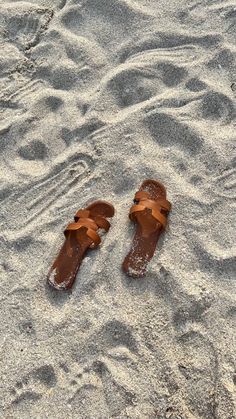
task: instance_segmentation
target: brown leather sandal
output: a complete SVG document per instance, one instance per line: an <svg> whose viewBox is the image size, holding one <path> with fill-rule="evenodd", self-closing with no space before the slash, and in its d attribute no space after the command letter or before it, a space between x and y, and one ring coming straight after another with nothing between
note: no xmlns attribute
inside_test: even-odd
<svg viewBox="0 0 236 419"><path fill-rule="evenodd" d="M97 232L99 228L103 229L107 232L110 228L110 224L105 217L114 217L114 207L109 203L105 201L96 201L85 209L79 210L74 217L75 222L68 225L64 232L65 236L65 240L63 245L48 274L47 278L50 285L59 290L66 290L71 288L75 280L78 271L84 256L88 248L95 248L100 244L101 239Z"/></svg>
<svg viewBox="0 0 236 419"><path fill-rule="evenodd" d="M153 257L160 234L166 228L167 222L167 216L171 208L171 204L166 198L166 189L160 182L149 179L143 182L139 191L135 195L134 204L131 208L129 216L131 220L136 222L137 226L130 252L126 257L123 263L123 268L124 272L133 277L142 277L145 275L148 262Z"/></svg>

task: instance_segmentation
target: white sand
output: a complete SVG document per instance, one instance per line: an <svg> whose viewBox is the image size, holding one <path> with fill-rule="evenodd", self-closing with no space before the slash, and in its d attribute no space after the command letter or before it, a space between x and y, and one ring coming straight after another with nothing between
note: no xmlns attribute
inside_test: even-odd
<svg viewBox="0 0 236 419"><path fill-rule="evenodd" d="M45 419L167 418L182 419L204 418L232 419L236 417L236 353L235 248L235 219L236 175L234 149L235 129L236 67L236 7L234 1L206 0L56 0L2 1L0 7L0 57L1 245L0 418ZM56 292L46 286L46 274L63 240L63 229L77 210L98 197L115 204L116 212L110 232L104 236L100 250L89 252L80 270L72 293ZM169 198L173 205L169 232L163 236L144 280L128 279L121 271L121 263L131 243L133 228L127 217L134 194L144 179L149 177L161 180L167 188Z"/></svg>

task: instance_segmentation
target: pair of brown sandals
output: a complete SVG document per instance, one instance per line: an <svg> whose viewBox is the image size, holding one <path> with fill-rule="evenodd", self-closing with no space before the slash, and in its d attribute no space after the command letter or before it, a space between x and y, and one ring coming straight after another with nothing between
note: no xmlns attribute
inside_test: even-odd
<svg viewBox="0 0 236 419"><path fill-rule="evenodd" d="M160 234L166 228L167 222L167 216L171 208L171 204L166 198L166 189L160 182L150 179L146 179L142 184L139 190L135 195L134 204L131 208L129 216L132 221L136 222L137 226L130 251L125 258L122 266L125 273L132 277L144 277L148 263L153 256ZM82 261L88 248L96 248L102 240L98 234L98 229L103 229L107 232L110 228L110 224L107 219L114 216L115 211L113 205L105 201L100 200L92 203L85 209L79 210L75 215L74 222L68 225L64 231L65 237L64 243L48 274L48 281L50 285L59 290L66 290L71 288L73 284Z"/></svg>

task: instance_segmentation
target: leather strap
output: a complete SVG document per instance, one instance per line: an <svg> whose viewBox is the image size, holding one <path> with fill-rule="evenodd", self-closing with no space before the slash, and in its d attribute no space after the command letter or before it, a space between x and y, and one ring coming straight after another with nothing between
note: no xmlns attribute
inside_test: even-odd
<svg viewBox="0 0 236 419"><path fill-rule="evenodd" d="M161 213L158 207L157 208L153 208L150 205L146 204L146 201L143 201L142 204L138 205L133 205L130 210L130 219L133 220L135 219L135 214L138 212L143 211L146 209L151 209L152 215L157 221L161 223L164 228L165 228L167 223L167 219L165 215Z"/></svg>
<svg viewBox="0 0 236 419"><path fill-rule="evenodd" d="M74 215L75 223L69 223L64 232L66 236L68 231L75 231L80 229L84 227L86 228L86 235L91 238L93 242L90 246L90 247L94 248L98 246L100 244L101 240L100 236L95 232L100 228L105 229L103 230L108 231L110 227L110 223L103 217L98 215L96 216L91 216L90 211L85 209L81 209Z"/></svg>
<svg viewBox="0 0 236 419"><path fill-rule="evenodd" d="M86 233L88 237L90 237L93 241L93 242L90 246L90 248L94 248L98 246L100 244L101 240L100 236L93 230L91 229L87 229Z"/></svg>
<svg viewBox="0 0 236 419"><path fill-rule="evenodd" d="M79 218L89 218L90 214L90 211L85 209L81 209L78 211L77 212L74 217L74 220L77 222Z"/></svg>
<svg viewBox="0 0 236 419"><path fill-rule="evenodd" d="M161 198L156 201L154 201L150 199L150 195L148 192L144 191L138 191L135 195L135 200L134 198L135 203L137 200L138 202L146 200L144 201L148 200L147 199L154 202L154 203L159 204L160 208L169 212L171 209L171 203L166 199L161 199Z"/></svg>
<svg viewBox="0 0 236 419"><path fill-rule="evenodd" d="M106 220L107 219L101 216L94 216L93 219L97 225L99 227L103 229L107 232L108 231L110 227L110 223Z"/></svg>
<svg viewBox="0 0 236 419"><path fill-rule="evenodd" d="M156 201L159 206L160 204L161 209L162 209L168 212L171 210L171 204L168 200L164 199L158 199L158 201Z"/></svg>
<svg viewBox="0 0 236 419"><path fill-rule="evenodd" d="M140 191L136 192L135 196L134 201L139 201L144 198L150 198L150 196L148 192L144 191Z"/></svg>
<svg viewBox="0 0 236 419"><path fill-rule="evenodd" d="M65 231L70 230L78 230L79 228L84 226L85 227L90 228L96 231L98 228L98 227L94 220L88 218L84 218L75 223L71 223L66 227Z"/></svg>
<svg viewBox="0 0 236 419"><path fill-rule="evenodd" d="M99 245L101 241L100 237L96 232L97 229L98 231L98 227L95 221L91 219L87 218L83 218L78 221L79 222L74 223L70 223L66 228L64 232L65 235L67 235L67 232L73 231L77 231L82 228L86 228L86 235L90 238L91 238L93 242L90 246L90 247L94 248L98 246Z"/></svg>
<svg viewBox="0 0 236 419"><path fill-rule="evenodd" d="M161 210L166 211L164 212L168 211L167 208L167 204L165 202L163 203L162 204L161 200L156 201L149 199L140 200L138 205L143 205L147 207L148 208L160 211L161 213Z"/></svg>
<svg viewBox="0 0 236 419"><path fill-rule="evenodd" d="M148 192L142 191L140 191L135 194L135 200L133 201L138 202L138 203L132 206L130 210L130 219L133 220L136 218L135 215L136 213L144 211L146 209L150 209L153 217L161 224L163 228L166 228L167 222L167 214L163 214L161 211L169 212L171 208L171 206L170 202L165 199L159 199L156 201L149 199L150 195Z"/></svg>
<svg viewBox="0 0 236 419"><path fill-rule="evenodd" d="M110 227L110 223L108 222L106 218L103 217L98 215L92 217L89 210L80 210L75 214L74 218L77 223L80 219L85 219L83 218L89 219L87 218L94 220L98 227L99 227L105 230L106 231L108 231Z"/></svg>

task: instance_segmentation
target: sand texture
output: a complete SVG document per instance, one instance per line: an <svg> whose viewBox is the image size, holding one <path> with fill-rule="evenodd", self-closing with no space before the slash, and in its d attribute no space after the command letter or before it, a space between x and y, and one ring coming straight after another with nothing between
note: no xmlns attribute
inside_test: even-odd
<svg viewBox="0 0 236 419"><path fill-rule="evenodd" d="M0 299L0 418L7 419L149 419L160 418L183 419L232 419L236 417L236 366L235 229L236 167L235 143L236 55L236 5L234 0L45 0L20 1L0 0L0 226L1 230ZM117 208L111 230L103 236L100 249L88 252L71 293L57 292L46 285L46 275L63 241L63 230L76 211L95 199L106 199ZM145 178L157 179L165 184L173 209L169 217L169 230L161 239L145 279L130 279L121 270L121 264L130 247L134 228L127 216L135 193Z"/></svg>

